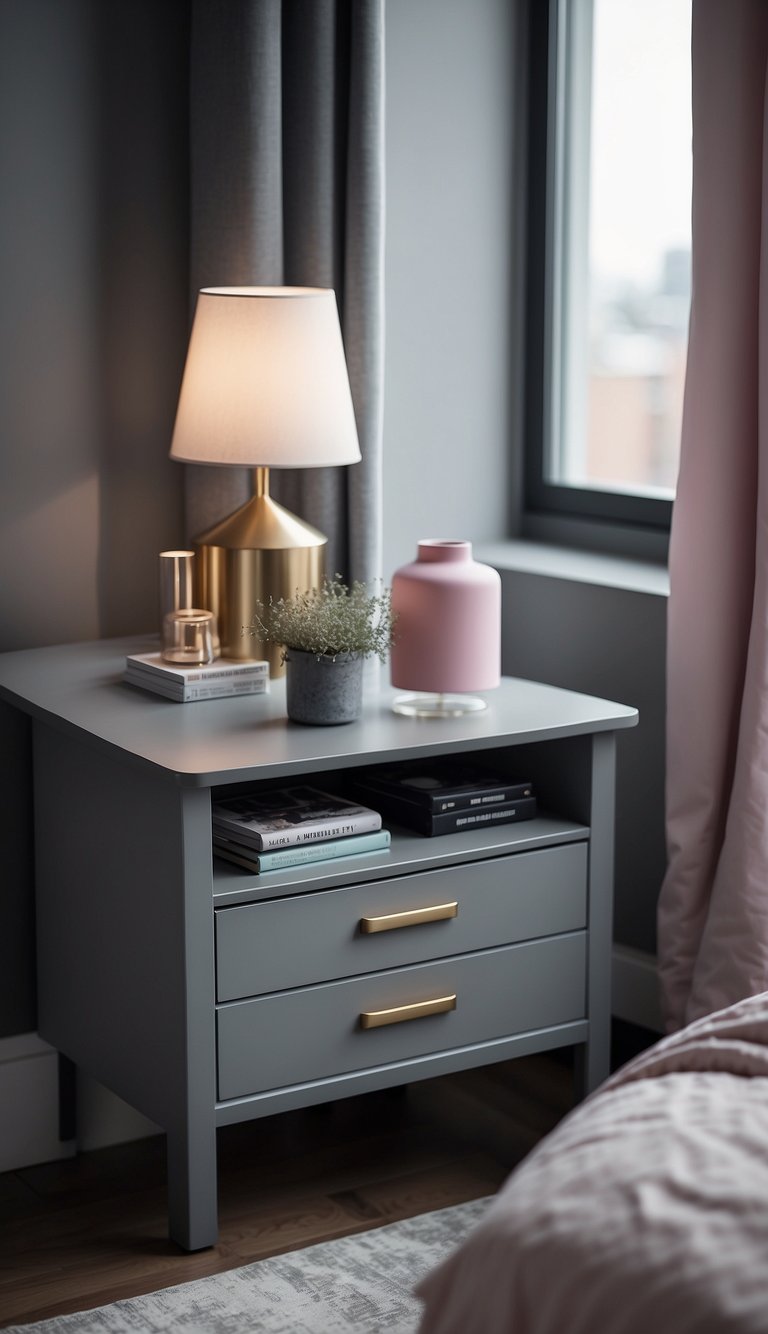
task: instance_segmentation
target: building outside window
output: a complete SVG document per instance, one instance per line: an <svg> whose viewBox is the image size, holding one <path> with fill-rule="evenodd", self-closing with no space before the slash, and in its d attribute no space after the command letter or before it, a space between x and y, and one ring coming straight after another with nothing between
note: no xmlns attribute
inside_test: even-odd
<svg viewBox="0 0 768 1334"><path fill-rule="evenodd" d="M550 5L532 6L531 191L532 197L528 343L535 351L528 383L528 434L532 442L527 491L528 510L660 528L668 525L677 476L690 299L691 132L691 0L551 0ZM546 68L544 96L535 77Z"/></svg>

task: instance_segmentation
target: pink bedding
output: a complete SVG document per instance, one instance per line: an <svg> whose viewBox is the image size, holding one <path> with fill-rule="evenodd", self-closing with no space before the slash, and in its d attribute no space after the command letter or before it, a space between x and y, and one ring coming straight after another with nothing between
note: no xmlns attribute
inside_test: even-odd
<svg viewBox="0 0 768 1334"><path fill-rule="evenodd" d="M701 1020L661 1042L620 1071L563 1121L509 1178L480 1224L456 1253L424 1279L417 1290L426 1307L419 1334L695 1334L768 1334L768 995L760 995Z"/></svg>

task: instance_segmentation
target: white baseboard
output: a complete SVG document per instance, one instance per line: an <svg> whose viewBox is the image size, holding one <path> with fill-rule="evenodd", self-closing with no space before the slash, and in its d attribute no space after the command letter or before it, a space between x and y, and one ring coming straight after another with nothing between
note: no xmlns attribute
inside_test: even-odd
<svg viewBox="0 0 768 1334"><path fill-rule="evenodd" d="M614 1016L660 1034L664 1032L658 987L656 956L621 945L614 945L612 959L612 1012Z"/></svg>
<svg viewBox="0 0 768 1334"><path fill-rule="evenodd" d="M77 1149L74 1141L60 1142L58 1135L58 1054L33 1032L0 1040L0 1173L39 1163L73 1156Z"/></svg>
<svg viewBox="0 0 768 1334"><path fill-rule="evenodd" d="M0 1040L0 1173L73 1156L77 1151L101 1148L158 1133L158 1127L88 1076L78 1072L77 1110L78 1135L76 1140L59 1141L58 1053L33 1032Z"/></svg>

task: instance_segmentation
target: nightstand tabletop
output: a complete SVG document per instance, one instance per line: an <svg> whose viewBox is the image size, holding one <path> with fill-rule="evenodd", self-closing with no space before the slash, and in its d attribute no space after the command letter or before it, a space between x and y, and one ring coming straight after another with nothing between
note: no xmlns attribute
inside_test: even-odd
<svg viewBox="0 0 768 1334"><path fill-rule="evenodd" d="M286 719L284 680L271 681L269 693L180 704L122 682L126 655L157 650L157 638L145 636L33 649L0 655L0 698L37 719L91 744L164 772L182 786L207 786L256 778L301 776L327 768L328 763L347 756L352 763L363 763L368 755L380 762L496 747L506 738L517 744L633 727L638 717L635 708L518 678L504 678L498 689L487 693L487 711L444 720L409 719L390 711L396 692L389 687L365 691L361 720L341 726L308 728Z"/></svg>

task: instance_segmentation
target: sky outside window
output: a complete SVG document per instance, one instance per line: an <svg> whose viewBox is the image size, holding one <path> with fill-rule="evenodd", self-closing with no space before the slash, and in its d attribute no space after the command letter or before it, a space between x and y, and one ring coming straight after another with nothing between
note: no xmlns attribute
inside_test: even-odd
<svg viewBox="0 0 768 1334"><path fill-rule="evenodd" d="M586 333L589 349L566 349L584 386L565 396L561 482L572 485L672 497L677 475L690 298L691 130L691 80L690 57L691 0L594 0L590 144L587 308L579 325Z"/></svg>

